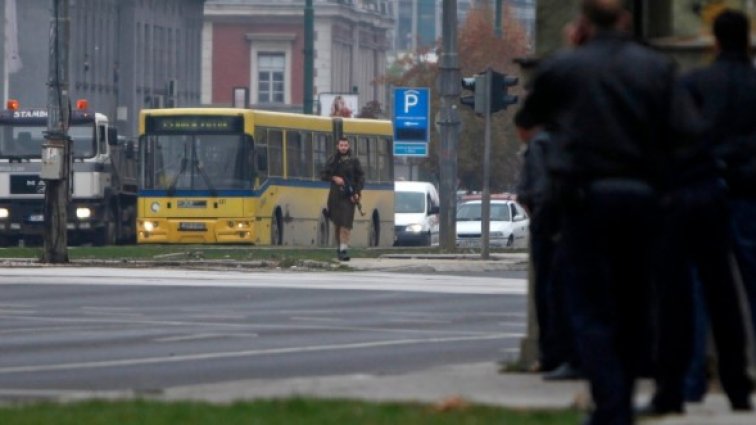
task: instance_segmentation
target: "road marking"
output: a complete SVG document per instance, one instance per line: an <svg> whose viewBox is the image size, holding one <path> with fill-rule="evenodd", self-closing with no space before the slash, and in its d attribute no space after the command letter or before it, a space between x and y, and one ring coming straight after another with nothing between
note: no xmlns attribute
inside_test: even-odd
<svg viewBox="0 0 756 425"><path fill-rule="evenodd" d="M19 315L29 315L34 314L37 312L34 310L25 310L9 308L10 309L0 308L0 314Z"/></svg>
<svg viewBox="0 0 756 425"><path fill-rule="evenodd" d="M488 333L472 331L411 329L371 327L367 326L342 326L318 324L310 325L299 323L295 325L291 324L255 324L209 322L180 321L174 320L132 320L126 321L118 319L98 318L84 319L76 318L23 316L23 319L29 321L60 323L91 323L95 320L98 324L105 323L115 323L124 325L181 326L195 328L199 326L210 328L224 328L273 330L282 329L287 330L296 329L315 330L320 331L324 330L345 331L363 331L408 334L423 334L479 336ZM19 316L0 316L0 318L19 319Z"/></svg>
<svg viewBox="0 0 756 425"><path fill-rule="evenodd" d="M35 305L27 304L5 303L0 303L0 309L6 308L9 309L30 309L38 307Z"/></svg>
<svg viewBox="0 0 756 425"><path fill-rule="evenodd" d="M20 366L0 367L0 375L23 373L31 373L88 369L114 367L125 367L154 364L212 360L269 355L294 354L303 353L361 349L381 347L402 346L420 344L438 344L458 342L496 340L520 338L521 334L498 333L472 337L458 337L415 339L407 339L341 344L331 344L316 346L307 346L225 352L167 356L163 357L151 357L135 359L125 359L56 364Z"/></svg>
<svg viewBox="0 0 756 425"><path fill-rule="evenodd" d="M319 322L343 322L346 320L338 318L316 317L294 316L288 318L293 321Z"/></svg>
<svg viewBox="0 0 756 425"><path fill-rule="evenodd" d="M255 333L205 333L203 334L183 335L179 336L167 337L153 339L153 341L158 342L178 342L198 340L213 339L225 338L232 337L245 337L254 338L260 336Z"/></svg>
<svg viewBox="0 0 756 425"><path fill-rule="evenodd" d="M398 323L415 323L420 324L424 323L431 324L451 324L453 321L449 320L425 319L421 318L408 317L406 318L392 318L388 319L389 322Z"/></svg>
<svg viewBox="0 0 756 425"><path fill-rule="evenodd" d="M527 290L526 279L497 278L470 276L432 275L368 272L342 273L312 272L282 272L278 273L225 271L221 273L195 270L145 269L68 268L50 267L46 268L9 268L0 270L0 285L22 284L27 285L39 284L50 285L91 285L189 287L268 288L313 289L415 292L458 294L496 294L525 295Z"/></svg>

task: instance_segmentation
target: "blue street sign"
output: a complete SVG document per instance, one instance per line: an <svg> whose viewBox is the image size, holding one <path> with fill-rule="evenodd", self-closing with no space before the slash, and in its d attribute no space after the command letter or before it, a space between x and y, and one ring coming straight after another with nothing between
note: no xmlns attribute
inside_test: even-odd
<svg viewBox="0 0 756 425"><path fill-rule="evenodd" d="M430 105L430 90L426 88L394 88L394 97L393 119L394 129L394 156L427 156L427 145L429 141ZM424 149L418 148L418 144L426 145Z"/></svg>
<svg viewBox="0 0 756 425"><path fill-rule="evenodd" d="M424 157L428 157L428 144L423 142L394 142L394 156L405 156Z"/></svg>

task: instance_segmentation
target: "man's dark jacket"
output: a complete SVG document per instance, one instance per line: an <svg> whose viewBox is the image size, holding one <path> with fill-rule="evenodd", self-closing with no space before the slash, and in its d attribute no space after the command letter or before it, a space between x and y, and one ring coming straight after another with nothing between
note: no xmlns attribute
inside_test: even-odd
<svg viewBox="0 0 756 425"><path fill-rule="evenodd" d="M702 149L715 153L723 167L723 172L734 195L752 198L756 197L756 69L748 56L744 53L725 52L719 55L716 61L709 67L694 71L683 78L683 85L690 93L705 120L705 130L702 142Z"/></svg>
<svg viewBox="0 0 756 425"><path fill-rule="evenodd" d="M553 134L561 157L560 163L550 165L554 172L565 174L571 181L586 182L615 177L639 179L654 185L663 184L667 178L665 168L670 152L670 142L689 132L690 119L687 115L691 110L676 79L675 67L666 57L632 41L621 32L602 32L579 48L559 53L542 65L533 82L531 91L515 119L517 125L524 128L543 126Z"/></svg>
<svg viewBox="0 0 756 425"><path fill-rule="evenodd" d="M358 158L353 156L351 150L347 154L342 155L337 151L328 161L325 167L321 172L321 179L324 181L330 181L330 187L327 205L331 221L337 226L351 229L353 225L355 205L350 199L351 194L361 194L365 181L365 174ZM333 176L338 176L344 179L346 184L351 185L351 190L345 191L344 186L338 186L332 180Z"/></svg>

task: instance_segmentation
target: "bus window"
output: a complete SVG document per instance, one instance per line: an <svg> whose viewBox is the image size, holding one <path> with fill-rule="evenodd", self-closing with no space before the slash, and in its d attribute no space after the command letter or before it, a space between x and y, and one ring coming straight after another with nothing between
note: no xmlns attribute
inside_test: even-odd
<svg viewBox="0 0 756 425"><path fill-rule="evenodd" d="M370 137L368 144L367 156L369 165L368 170L368 174L367 178L372 181L376 181L379 180L378 155L378 139L375 137Z"/></svg>
<svg viewBox="0 0 756 425"><path fill-rule="evenodd" d="M369 141L367 137L361 136L357 138L358 141L356 147L357 147L356 152L357 157L359 160L365 173L366 178L370 179L371 173L368 153Z"/></svg>
<svg viewBox="0 0 756 425"><path fill-rule="evenodd" d="M393 181L392 170L392 148L390 139L386 138L382 138L378 140L378 163L379 175L378 179L382 181Z"/></svg>
<svg viewBox="0 0 756 425"><path fill-rule="evenodd" d="M303 177L306 171L302 162L303 154L303 142L301 133L297 131L287 131L286 135L287 157L287 177Z"/></svg>
<svg viewBox="0 0 756 425"><path fill-rule="evenodd" d="M310 178L316 177L315 178L319 177L319 172L312 173L311 165L313 162L313 132L306 132L302 134L304 135L302 154L303 154L301 164L303 172L302 176Z"/></svg>
<svg viewBox="0 0 756 425"><path fill-rule="evenodd" d="M321 133L316 133L313 149L314 176L319 176L321 171L324 169L329 156L329 146L332 145L330 135Z"/></svg>
<svg viewBox="0 0 756 425"><path fill-rule="evenodd" d="M280 130L269 129L268 132L268 172L270 176L283 176L283 132Z"/></svg>
<svg viewBox="0 0 756 425"><path fill-rule="evenodd" d="M255 132L255 153L257 173L258 176L263 179L268 176L268 163L267 140L267 130L263 128L258 128Z"/></svg>

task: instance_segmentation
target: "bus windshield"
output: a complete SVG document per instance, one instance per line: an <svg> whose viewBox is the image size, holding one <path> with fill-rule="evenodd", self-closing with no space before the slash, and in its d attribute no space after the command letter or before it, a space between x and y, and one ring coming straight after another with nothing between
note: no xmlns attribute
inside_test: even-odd
<svg viewBox="0 0 756 425"><path fill-rule="evenodd" d="M41 156L42 145L45 141L44 134L48 128L40 126L14 126L4 125L0 127L0 158L7 159L39 159ZM73 141L73 157L77 159L91 158L96 155L96 145L94 142L94 125L76 125L69 128L69 135Z"/></svg>
<svg viewBox="0 0 756 425"><path fill-rule="evenodd" d="M207 190L214 192L218 190L251 189L253 182L252 145L249 138L236 134L230 135L200 134L198 135L168 135L148 136L143 158L144 170L142 185L144 189L165 190L170 193L179 190Z"/></svg>

